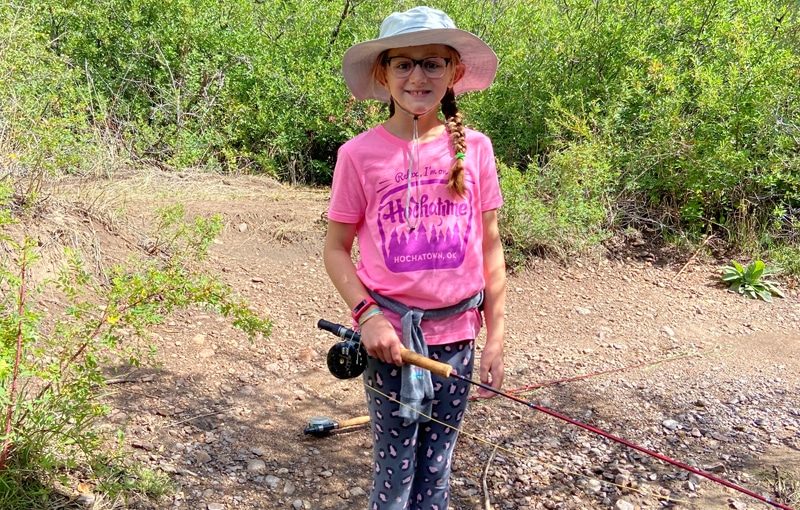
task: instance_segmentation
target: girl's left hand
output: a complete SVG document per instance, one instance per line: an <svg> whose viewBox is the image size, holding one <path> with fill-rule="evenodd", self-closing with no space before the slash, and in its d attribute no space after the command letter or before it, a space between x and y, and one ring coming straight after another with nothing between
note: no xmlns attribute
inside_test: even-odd
<svg viewBox="0 0 800 510"><path fill-rule="evenodd" d="M499 391L501 390L504 377L504 363L502 342L487 342L481 355L479 374L481 383L488 385ZM496 395L490 391L479 387L476 394L480 398L490 398Z"/></svg>

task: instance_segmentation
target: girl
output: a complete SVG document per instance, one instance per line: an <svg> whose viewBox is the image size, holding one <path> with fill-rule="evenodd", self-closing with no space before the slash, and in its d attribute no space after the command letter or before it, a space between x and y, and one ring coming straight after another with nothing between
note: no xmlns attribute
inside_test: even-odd
<svg viewBox="0 0 800 510"><path fill-rule="evenodd" d="M487 89L496 74L497 58L493 51L475 35L458 29L445 13L422 6L385 18L378 39L351 46L344 55L342 68L346 83L357 100L375 99L389 104L389 119L341 146L334 174L324 257L327 272L350 309L369 357L364 376L374 444L374 467L369 509L446 509L448 505L451 457L471 385L456 379L444 379L401 361L403 347L449 364L463 376L472 377L474 342L485 318L487 335L480 362L480 380L500 390L503 379L505 264L498 230L496 209L502 205L492 145L487 136L464 127L454 98L462 92ZM357 235L360 255L357 267L351 259L351 249ZM491 397L490 391L478 389L479 397ZM440 106L445 120L438 118Z"/></svg>

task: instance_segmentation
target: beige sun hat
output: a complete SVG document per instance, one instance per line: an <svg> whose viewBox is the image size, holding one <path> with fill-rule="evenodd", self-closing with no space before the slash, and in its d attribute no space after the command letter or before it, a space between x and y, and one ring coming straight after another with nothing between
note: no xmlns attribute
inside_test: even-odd
<svg viewBox="0 0 800 510"><path fill-rule="evenodd" d="M396 12L386 17L381 26L379 37L373 40L360 43L349 48L343 56L342 69L347 86L358 100L375 99L386 103L390 103L390 94L381 84L375 81L372 73L373 67L378 57L383 51L394 48L435 44L442 44L452 47L459 53L462 63L465 67L465 74L453 87L455 95L470 91L483 90L489 87L495 76L498 64L497 56L489 46L472 33L458 29L452 19L442 11L423 6L419 6L403 12Z"/></svg>

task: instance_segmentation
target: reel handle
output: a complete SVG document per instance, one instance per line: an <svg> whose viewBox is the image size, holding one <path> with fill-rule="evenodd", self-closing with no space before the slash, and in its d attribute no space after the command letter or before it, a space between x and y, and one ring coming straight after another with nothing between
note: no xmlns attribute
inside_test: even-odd
<svg viewBox="0 0 800 510"><path fill-rule="evenodd" d="M360 334L339 324L333 323L320 318L317 324L318 328L329 332L338 337L358 341L360 341Z"/></svg>
<svg viewBox="0 0 800 510"><path fill-rule="evenodd" d="M404 362L426 369L433 373L445 378L449 378L453 372L453 368L451 365L433 360L407 349L403 348L401 355ZM320 319L317 324L318 328L328 331L339 337L348 339L360 342L360 334L341 325Z"/></svg>

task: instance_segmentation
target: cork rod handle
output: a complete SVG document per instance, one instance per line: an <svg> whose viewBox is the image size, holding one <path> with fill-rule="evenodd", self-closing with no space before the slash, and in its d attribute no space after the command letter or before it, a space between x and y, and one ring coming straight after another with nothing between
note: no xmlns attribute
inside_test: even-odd
<svg viewBox="0 0 800 510"><path fill-rule="evenodd" d="M453 372L453 368L451 365L433 360L407 349L403 349L401 355L404 362L429 370L430 372L438 375L444 378L449 378Z"/></svg>

